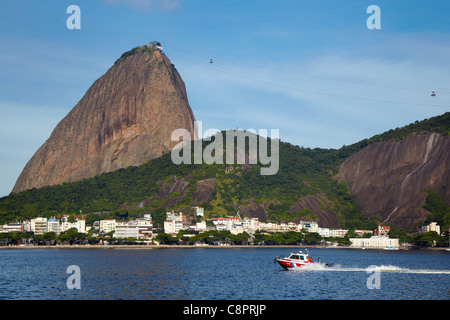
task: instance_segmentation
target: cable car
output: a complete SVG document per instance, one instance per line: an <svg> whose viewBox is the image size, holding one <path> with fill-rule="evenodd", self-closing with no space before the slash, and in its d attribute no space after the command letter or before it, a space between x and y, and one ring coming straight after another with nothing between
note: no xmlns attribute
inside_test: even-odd
<svg viewBox="0 0 450 320"><path fill-rule="evenodd" d="M211 58L209 63L212 64L213 62L213 60Z"/></svg>
<svg viewBox="0 0 450 320"><path fill-rule="evenodd" d="M432 91L431 95L432 97L436 96L436 95L435 91Z"/></svg>

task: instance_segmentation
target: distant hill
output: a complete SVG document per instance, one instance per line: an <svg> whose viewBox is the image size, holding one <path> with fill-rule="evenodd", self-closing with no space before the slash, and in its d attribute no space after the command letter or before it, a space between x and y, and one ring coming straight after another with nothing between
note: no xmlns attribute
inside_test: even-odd
<svg viewBox="0 0 450 320"><path fill-rule="evenodd" d="M426 220L432 213L424 208L429 191L445 203L449 203L449 153L450 112L439 116L411 124L338 149L301 148L286 142L280 142L280 168L277 175L261 176L259 164L225 165L211 164L174 165L168 153L141 165L124 168L75 182L23 191L0 199L0 223L31 218L38 216L56 216L60 214L90 214L90 219L110 217L121 219L136 217L145 213L152 213L156 224L161 223L167 210L180 210L193 216L195 206L204 206L207 217L224 216L238 212L243 216L257 217L267 221L285 221L316 220L322 227L345 228L375 228L379 222L412 231ZM203 149L209 143L203 142Z"/></svg>

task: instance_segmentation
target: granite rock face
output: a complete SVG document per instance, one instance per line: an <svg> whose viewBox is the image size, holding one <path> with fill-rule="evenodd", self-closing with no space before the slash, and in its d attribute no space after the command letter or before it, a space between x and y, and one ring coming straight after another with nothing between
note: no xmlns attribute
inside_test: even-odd
<svg viewBox="0 0 450 320"><path fill-rule="evenodd" d="M370 217L377 217L381 218L382 223L399 227L409 230L416 230L429 214L423 207L427 194L426 190L432 190L438 193L448 203L450 199L450 136L444 136L438 133L431 133L426 135L413 135L400 141L389 141L371 144L342 163L338 177L340 181L346 181L349 187L350 193L356 196L356 201L361 207L363 214Z"/></svg>
<svg viewBox="0 0 450 320"><path fill-rule="evenodd" d="M25 166L12 191L19 192L28 189L76 181L130 166L137 166L170 151L176 143L171 141L171 134L175 129L184 128L190 132L192 139L196 137L194 126L195 118L189 105L184 83L176 69L162 52L143 45L130 51L115 63L105 74L95 81L78 103L56 127L47 141L42 145Z"/></svg>

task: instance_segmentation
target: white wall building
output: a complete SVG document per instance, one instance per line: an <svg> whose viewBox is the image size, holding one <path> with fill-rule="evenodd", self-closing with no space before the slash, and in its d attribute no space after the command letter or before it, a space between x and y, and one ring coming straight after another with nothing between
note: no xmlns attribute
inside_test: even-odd
<svg viewBox="0 0 450 320"><path fill-rule="evenodd" d="M440 234L440 226L436 223L438 222L431 222L431 223L425 226L423 226L419 229L419 233L425 233L430 231L434 231Z"/></svg>
<svg viewBox="0 0 450 320"><path fill-rule="evenodd" d="M311 222L307 222L304 224L304 228L305 228L307 232L309 232L314 233L312 232L318 233L319 229L319 226L317 222L313 221Z"/></svg>
<svg viewBox="0 0 450 320"><path fill-rule="evenodd" d="M126 238L147 239L151 239L153 235L153 227L151 215L147 214L143 218L139 218L135 220L130 221L126 223L117 223L115 230L114 237L117 238Z"/></svg>
<svg viewBox="0 0 450 320"><path fill-rule="evenodd" d="M198 216L202 216L203 218L204 214L204 208L200 207L195 207L196 211L196 215Z"/></svg>
<svg viewBox="0 0 450 320"><path fill-rule="evenodd" d="M139 237L139 228L135 225L122 224L118 224L115 228L114 238L133 238L138 239Z"/></svg>
<svg viewBox="0 0 450 320"><path fill-rule="evenodd" d="M153 225L152 218L150 214L145 214L143 219L136 219L136 223L138 230L138 239L152 239L153 235Z"/></svg>
<svg viewBox="0 0 450 320"><path fill-rule="evenodd" d="M398 248L399 246L399 239L397 238L390 238L387 236L373 236L369 238L350 238L351 243L351 247L362 248L362 247L367 248Z"/></svg>
<svg viewBox="0 0 450 320"><path fill-rule="evenodd" d="M331 237L332 230L331 230L328 228L320 228L319 226L318 230L318 234L323 237Z"/></svg>
<svg viewBox="0 0 450 320"><path fill-rule="evenodd" d="M348 231L347 229L334 229L332 230L330 230L330 236L334 237L338 237L341 238L345 236ZM332 231L332 235L331 236L331 231Z"/></svg>
<svg viewBox="0 0 450 320"><path fill-rule="evenodd" d="M115 231L117 224L115 219L106 219L104 220L100 220L100 232L104 232L106 234L112 231Z"/></svg>
<svg viewBox="0 0 450 320"><path fill-rule="evenodd" d="M59 234L61 233L61 229L60 220L58 219L49 219L47 224L48 232L56 232L54 233Z"/></svg>
<svg viewBox="0 0 450 320"><path fill-rule="evenodd" d="M86 221L83 219L78 219L74 222L69 222L68 220L68 216L64 216L61 220L60 230L61 232L65 232L68 230L72 228L76 228L79 233L86 233Z"/></svg>
<svg viewBox="0 0 450 320"><path fill-rule="evenodd" d="M24 232L23 225L22 223L10 223L8 224L7 224L0 226L0 233L11 233L20 232Z"/></svg>
<svg viewBox="0 0 450 320"><path fill-rule="evenodd" d="M40 217L33 219L31 221L31 231L38 235L41 234L43 234L47 232L47 218L43 218Z"/></svg>
<svg viewBox="0 0 450 320"><path fill-rule="evenodd" d="M167 220L164 221L164 233L170 234L174 235L178 233L179 231L184 229L183 218L183 217L182 213L167 212Z"/></svg>
<svg viewBox="0 0 450 320"><path fill-rule="evenodd" d="M196 225L196 230L200 232L206 231L207 230L206 221L201 221L203 222L197 222Z"/></svg>
<svg viewBox="0 0 450 320"><path fill-rule="evenodd" d="M242 225L244 229L247 233L252 234L256 232L260 227L258 218L249 218L245 217L242 221Z"/></svg>

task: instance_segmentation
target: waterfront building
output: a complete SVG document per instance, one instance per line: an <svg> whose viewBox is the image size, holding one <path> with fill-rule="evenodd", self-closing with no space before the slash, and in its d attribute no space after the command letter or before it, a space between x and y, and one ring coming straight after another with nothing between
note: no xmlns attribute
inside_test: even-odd
<svg viewBox="0 0 450 320"><path fill-rule="evenodd" d="M236 227L234 226L242 226L239 217L233 217L229 216L226 220L226 222L227 230L232 231L230 230Z"/></svg>
<svg viewBox="0 0 450 320"><path fill-rule="evenodd" d="M49 219L47 224L48 232L53 232L57 234L57 235L61 233L60 221L61 220L52 218L53 219Z"/></svg>
<svg viewBox="0 0 450 320"><path fill-rule="evenodd" d="M325 238L331 237L332 230L331 230L328 228L320 228L319 226L318 230L318 234L323 237L327 237Z"/></svg>
<svg viewBox="0 0 450 320"><path fill-rule="evenodd" d="M330 231L330 236L335 237L336 237L340 238L345 237L346 233L347 235L348 230L346 229L333 229L331 230ZM331 236L331 232L332 230L332 234Z"/></svg>
<svg viewBox="0 0 450 320"><path fill-rule="evenodd" d="M143 218L137 218L139 219L129 221L125 223L117 223L115 229L114 238L126 238L147 239L151 239L153 235L153 228L152 219L150 214L146 214Z"/></svg>
<svg viewBox="0 0 450 320"><path fill-rule="evenodd" d="M114 236L116 238L133 238L138 239L139 237L139 229L137 225L119 224L117 226L116 224Z"/></svg>
<svg viewBox="0 0 450 320"><path fill-rule="evenodd" d="M247 233L252 234L256 232L260 227L258 218L252 218L244 217L243 221L242 219L242 224L243 228Z"/></svg>
<svg viewBox="0 0 450 320"><path fill-rule="evenodd" d="M142 218L136 219L136 225L138 229L138 239L152 239L153 235L153 225L152 218L150 214L145 214L143 220Z"/></svg>
<svg viewBox="0 0 450 320"><path fill-rule="evenodd" d="M76 228L79 233L86 233L86 224L84 219L78 219L77 217L75 222L69 222L68 219L70 217L66 216L62 216L64 217L61 220L61 227L60 225L61 232L65 232L70 229L72 228Z"/></svg>
<svg viewBox="0 0 450 320"><path fill-rule="evenodd" d="M264 230L264 231L269 232L281 232L281 228L279 224L268 222L270 223L265 223Z"/></svg>
<svg viewBox="0 0 450 320"><path fill-rule="evenodd" d="M317 222L313 221L300 221L300 223L302 227L302 229L304 229L308 232L314 232L318 233L319 226Z"/></svg>
<svg viewBox="0 0 450 320"><path fill-rule="evenodd" d="M20 232L24 232L23 225L22 223L10 223L8 224L7 224L0 226L0 233L9 233Z"/></svg>
<svg viewBox="0 0 450 320"><path fill-rule="evenodd" d="M25 220L27 221L24 221L22 225L23 225L23 232L32 232L31 225L31 221L29 220Z"/></svg>
<svg viewBox="0 0 450 320"><path fill-rule="evenodd" d="M351 247L358 248L391 248L395 248L393 249L399 248L399 239L397 238L390 238L387 236L372 236L369 238L350 238L351 243Z"/></svg>
<svg viewBox="0 0 450 320"><path fill-rule="evenodd" d="M244 232L245 231L243 227L242 223L238 222L234 222L229 228L230 233L236 235Z"/></svg>
<svg viewBox="0 0 450 320"><path fill-rule="evenodd" d="M100 220L100 232L104 232L106 234L112 231L115 231L117 224L115 219L106 219L104 220Z"/></svg>
<svg viewBox="0 0 450 320"><path fill-rule="evenodd" d="M179 232L179 231L184 229L184 225L185 217L183 220L183 215L180 211L180 213L171 212L167 212L167 217L165 221L164 222L164 233L175 235Z"/></svg>
<svg viewBox="0 0 450 320"><path fill-rule="evenodd" d="M31 219L31 231L35 233L36 235L40 235L46 233L47 231L47 218L37 217L39 218Z"/></svg>

